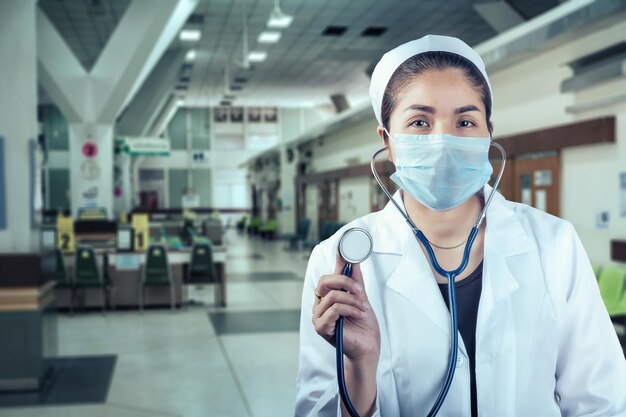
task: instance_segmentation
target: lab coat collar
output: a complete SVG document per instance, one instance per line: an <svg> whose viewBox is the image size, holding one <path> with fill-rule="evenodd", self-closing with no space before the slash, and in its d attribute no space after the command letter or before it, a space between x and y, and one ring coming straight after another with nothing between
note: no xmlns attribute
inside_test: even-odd
<svg viewBox="0 0 626 417"><path fill-rule="evenodd" d="M513 203L509 202L500 194L496 192L486 214L487 231L485 245L491 244L501 256L511 256L531 250L529 240L520 221L513 208ZM373 252L402 255L405 253L408 238L415 239L412 231L404 218L392 203L388 202L380 213L379 211L373 233L374 239ZM402 209L405 214L406 212L400 191L397 191L392 197ZM487 199L493 191L492 186L487 185L477 193Z"/></svg>
<svg viewBox="0 0 626 417"><path fill-rule="evenodd" d="M405 252L405 248L408 238L413 236L411 229L404 218L399 211L390 200L378 214L373 233L373 247L372 251L376 253L381 253L401 255ZM393 194L394 200L402 210L406 213L400 190Z"/></svg>
<svg viewBox="0 0 626 417"><path fill-rule="evenodd" d="M377 218L373 252L402 255L398 265L385 284L393 291L406 298L445 333L449 334L449 312L439 293L439 289L430 269L430 265L419 246L410 228L392 203L388 203ZM483 293L481 297L481 318L491 322L486 330L492 329L495 320L488 320L496 310L498 302L509 296L519 287L518 278L507 262L507 258L530 251L532 247L519 218L515 213L512 203L506 201L500 194L496 193L488 209L486 220L487 224L485 240L485 259L483 273ZM486 185L480 193L488 197L493 190L490 186ZM394 196L400 207L404 208L400 194L397 192ZM529 270L523 273L535 273Z"/></svg>

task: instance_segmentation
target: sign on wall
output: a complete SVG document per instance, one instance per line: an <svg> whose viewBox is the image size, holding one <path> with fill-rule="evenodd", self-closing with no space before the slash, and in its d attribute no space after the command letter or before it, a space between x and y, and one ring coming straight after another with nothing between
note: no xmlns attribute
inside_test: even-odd
<svg viewBox="0 0 626 417"><path fill-rule="evenodd" d="M211 152L207 151L192 151L190 155L190 164L192 168L211 168Z"/></svg>

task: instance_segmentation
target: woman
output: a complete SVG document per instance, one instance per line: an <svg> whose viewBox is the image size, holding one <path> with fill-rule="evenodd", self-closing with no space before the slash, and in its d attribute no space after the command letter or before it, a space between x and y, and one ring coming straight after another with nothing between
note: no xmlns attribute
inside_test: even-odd
<svg viewBox="0 0 626 417"><path fill-rule="evenodd" d="M571 224L530 207L508 201L496 193L471 250L468 266L456 280L460 341L455 375L448 396L437 416L549 417L556 416L626 416L626 361L600 296L590 263ZM348 416L338 394L334 353L335 321L343 315L346 384L352 401L361 416L426 416L438 395L447 368L450 337L446 280L437 274L400 213L389 203L382 211L359 218L313 250L306 275L302 301L300 359L297 386L296 416ZM438 261L445 270L457 269L461 261L467 237L492 189L486 184L492 171L487 157L491 132L491 90L481 57L459 39L432 35L402 45L384 55L371 76L370 96L379 125L377 132L397 169L392 178L401 188L394 198L431 243ZM362 227L372 234L374 245L371 257L354 269L352 279L340 275L344 264L337 255L338 238L349 227Z"/></svg>

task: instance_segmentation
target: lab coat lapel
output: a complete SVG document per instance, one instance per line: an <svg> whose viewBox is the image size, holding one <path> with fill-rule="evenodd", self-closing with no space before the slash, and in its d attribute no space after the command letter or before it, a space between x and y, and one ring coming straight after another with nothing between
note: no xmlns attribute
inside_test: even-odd
<svg viewBox="0 0 626 417"><path fill-rule="evenodd" d="M532 244L514 211L512 205L503 198L500 194L496 194L487 212L486 222L487 222L484 254L483 287L480 303L478 320L484 336L501 320L506 318L504 314L498 314L498 308L512 296L519 287L524 274L534 273L535 266L532 262L520 263L516 257L525 254L533 249ZM484 192L487 197L492 191L492 187L486 186ZM518 267L524 265L523 269Z"/></svg>
<svg viewBox="0 0 626 417"><path fill-rule="evenodd" d="M374 234L374 245L373 252L378 253L401 255L398 265L387 280L386 286L407 300L422 314L437 325L444 333L449 334L449 314L429 265L416 239L407 223L394 205L390 201L379 215ZM401 194L397 191L394 195L394 199L399 205L404 210Z"/></svg>
<svg viewBox="0 0 626 417"><path fill-rule="evenodd" d="M450 316L435 279L428 263L417 241L413 240L407 240L406 248L398 266L387 281L387 287L400 295L410 302L417 310L427 318L438 326L444 333L449 335L450 331L449 326Z"/></svg>

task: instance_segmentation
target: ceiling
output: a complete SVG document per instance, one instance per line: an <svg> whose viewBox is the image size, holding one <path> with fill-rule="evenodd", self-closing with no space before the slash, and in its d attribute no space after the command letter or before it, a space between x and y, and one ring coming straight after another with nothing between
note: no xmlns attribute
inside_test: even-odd
<svg viewBox="0 0 626 417"><path fill-rule="evenodd" d="M225 98L225 70L228 66L228 86L242 89L229 92L234 96L232 104L245 106L268 105L284 107L315 106L329 104L331 94L345 94L351 104L367 100L368 71L384 52L399 44L430 33L444 34L460 37L472 46L497 35L496 30L473 7L486 1L456 0L281 0L280 5L283 12L294 17L292 25L282 31L282 37L278 43L271 45L257 43L257 35L266 28L267 20L274 6L274 0L201 0L186 26L202 29L202 39L192 43L175 40L170 48L196 48L197 56L192 65L181 68L180 80L171 89L184 98L186 106L215 106ZM60 32L85 68L91 68L131 0L39 0L40 6ZM507 0L506 4L523 19L530 19L558 5L559 0ZM243 55L243 13L247 20L249 49L269 52L267 60L247 70L239 65ZM346 30L339 36L327 36L322 33L330 26L343 26ZM386 29L381 36L363 36L362 32L371 27Z"/></svg>

